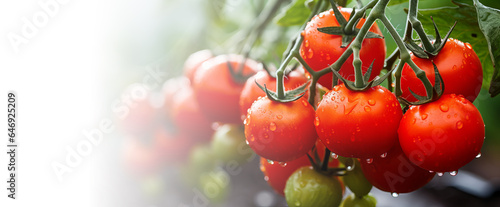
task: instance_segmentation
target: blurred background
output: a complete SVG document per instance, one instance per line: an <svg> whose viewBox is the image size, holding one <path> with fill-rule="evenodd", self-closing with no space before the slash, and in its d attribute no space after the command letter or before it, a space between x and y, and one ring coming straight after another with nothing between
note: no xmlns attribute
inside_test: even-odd
<svg viewBox="0 0 500 207"><path fill-rule="evenodd" d="M41 203L45 204L106 207L115 206L145 207L168 206L286 206L285 199L270 188L259 168L259 158L254 156L236 173L228 174L222 164L207 177L223 184L213 190L223 192L217 199L207 199L194 183L198 176L190 176L190 163L207 161L194 159L193 151L211 147L209 143L181 143L168 133L173 124L166 118L164 106L170 99L168 82L183 74L184 63L190 54L208 48L215 54L240 53L242 49L234 46L240 45L257 16L270 1L254 0L138 0L78 1L56 2L58 9L52 5L53 16L40 5L48 1L31 2L1 2L0 7L2 31L7 37L11 33L21 34L26 24L23 18L32 19L42 10L48 14L46 26L36 26L40 30L15 50L10 38L4 39L2 52L3 70L0 82L5 90L16 90L20 96L20 177L20 202L8 203L16 206ZM482 114L486 127L486 137L481 156L459 171L457 176L436 177L425 187L415 192L394 198L388 193L372 189L379 206L499 206L500 166L500 97L493 98L483 89L474 103ZM300 26L280 27L274 19L251 51L250 57L277 66L290 39L297 34ZM390 6L387 12L396 28L403 34L406 4ZM72 151L79 149L89 153L67 171L54 167L54 163L67 163ZM423 1L419 4L422 9L454 5L448 1ZM85 148L82 143L93 138L98 143ZM396 48L393 42L387 40L387 52Z"/></svg>

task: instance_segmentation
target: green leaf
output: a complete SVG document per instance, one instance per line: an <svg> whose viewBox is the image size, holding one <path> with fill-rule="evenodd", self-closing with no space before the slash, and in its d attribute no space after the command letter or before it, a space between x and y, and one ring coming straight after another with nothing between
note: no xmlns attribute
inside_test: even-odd
<svg viewBox="0 0 500 207"><path fill-rule="evenodd" d="M469 42L480 59L483 67L483 88L488 89L490 86L490 81L493 75L494 69L488 50L488 44L485 37L481 31L478 24L476 10L473 6L465 4L457 4L459 7L444 7L432 9L425 9L419 10L418 17L427 33L434 33L434 26L430 16L432 16L439 29L444 31L449 29L452 25L454 21L458 21L458 22L450 37L458 39L464 42Z"/></svg>
<svg viewBox="0 0 500 207"><path fill-rule="evenodd" d="M390 2L389 0L388 6L400 4L408 2L408 0L391 0Z"/></svg>
<svg viewBox="0 0 500 207"><path fill-rule="evenodd" d="M488 44L488 50L490 55L494 70L490 84L489 92L492 97L497 96L500 92L500 75L498 66L500 62L500 33L498 32L500 28L500 10L494 9L490 7L486 7L478 1L474 0L474 4L476 8L477 14L478 23L481 30L485 36Z"/></svg>
<svg viewBox="0 0 500 207"><path fill-rule="evenodd" d="M288 26L301 25L306 21L309 16L311 12L311 11L306 4L306 1L308 5L309 4L313 3L311 1L301 0L294 0L288 5L284 8L283 9L281 13L277 15L277 24L281 26Z"/></svg>

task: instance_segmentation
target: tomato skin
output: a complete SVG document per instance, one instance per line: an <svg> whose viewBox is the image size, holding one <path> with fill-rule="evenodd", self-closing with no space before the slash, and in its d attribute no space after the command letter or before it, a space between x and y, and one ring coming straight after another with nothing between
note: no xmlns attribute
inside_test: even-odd
<svg viewBox="0 0 500 207"><path fill-rule="evenodd" d="M209 59L213 57L213 55L211 51L207 49L203 50L202 50L192 53L186 60L183 67L184 74L190 81L190 83L193 83L195 74L198 69L202 64L204 62Z"/></svg>
<svg viewBox="0 0 500 207"><path fill-rule="evenodd" d="M366 195L362 197L355 196L355 194L351 194L344 199L341 204L340 207L376 207L377 200L373 196L369 195Z"/></svg>
<svg viewBox="0 0 500 207"><path fill-rule="evenodd" d="M434 85L435 77L434 67L432 63L436 64L445 86L444 90L444 94L461 94L470 101L473 102L478 95L481 89L483 78L483 72L480 60L469 43L464 43L457 39L449 38L445 45L439 53L438 55L431 59L421 59L412 54L411 53L411 58L419 68L425 71L428 78L432 85ZM422 96L426 96L425 88L421 81L416 76L408 64L405 64L403 68L401 81L402 97L411 102L417 101L416 97L413 97L409 90L410 89L415 93Z"/></svg>
<svg viewBox="0 0 500 207"><path fill-rule="evenodd" d="M407 157L416 165L427 170L438 172L449 172L457 170L474 159L479 154L484 141L485 131L485 126L480 113L472 103L460 95L450 94L446 94L436 101L426 104L417 106L413 106L406 112L401 121L398 131L400 144Z"/></svg>
<svg viewBox="0 0 500 207"><path fill-rule="evenodd" d="M247 115L247 110L251 107L252 103L260 97L266 96L265 92L254 82L258 82L262 86L266 85L267 89L272 91L276 91L276 78L271 77L266 71L258 71L255 75L251 77L246 81L245 85L242 90L239 102L241 115L244 117ZM284 84L285 90L293 89L307 82L308 80L306 76L302 73L296 70L294 70L284 77Z"/></svg>
<svg viewBox="0 0 500 207"><path fill-rule="evenodd" d="M422 187L426 184L431 181L435 174L434 172L430 172L417 166L410 161L403 152L399 143L396 143L394 147L388 152L386 158L379 157L373 158L372 164L365 161L360 161L362 170L367 180L375 187L383 191L394 193L406 193L414 191Z"/></svg>
<svg viewBox="0 0 500 207"><path fill-rule="evenodd" d="M399 103L394 95L382 86L376 86L364 91L359 92L349 90L342 84L336 86L324 96L316 111L315 127L320 139L327 148L338 155L345 157L365 158L365 159L377 157L385 153L393 146L397 139L397 131L400 120L402 116L402 111Z"/></svg>
<svg viewBox="0 0 500 207"><path fill-rule="evenodd" d="M273 161L284 162L290 161L298 158L306 154L314 146L317 136L313 123L315 113L313 108L303 97L295 101L284 103L276 102L269 100L268 96L260 98L252 104L245 122L245 135L250 147L260 156Z"/></svg>
<svg viewBox="0 0 500 207"><path fill-rule="evenodd" d="M332 35L319 32L316 28L336 26L340 26L339 25L334 15L333 9L316 15L307 25L303 33L304 40L301 46L300 51L301 56L312 69L316 71L322 70L335 62L348 47L341 48L342 42L342 37L337 35ZM385 40L380 38L369 38L363 40L360 52L360 58L362 61L362 70L364 74L374 60L374 63L370 77L372 81L380 72L384 64L386 52ZM346 80L354 81L354 68L352 64L353 60L352 54L342 66L339 72ZM328 73L320 78L318 83L330 89L332 88L332 73ZM352 9L338 7L344 17L348 19ZM382 34L376 23L370 27L369 31L382 35ZM363 17L356 26L356 28L361 28L365 21Z"/></svg>
<svg viewBox="0 0 500 207"><path fill-rule="evenodd" d="M180 133L186 134L192 139L196 141L206 142L210 140L212 135L214 131L212 128L212 122L210 122L202 112L192 89L189 87L185 88L178 92L174 98L172 105L172 119L177 129Z"/></svg>
<svg viewBox="0 0 500 207"><path fill-rule="evenodd" d="M215 122L233 123L237 124L242 122L240 116L239 101L240 95L244 85L244 82L237 82L231 75L227 65L228 60L234 70L238 70L243 57L238 55L220 55L204 62L198 70L195 76L193 87L198 102L202 111L210 121ZM243 71L243 76L249 76L257 73L258 63L250 59L247 59Z"/></svg>

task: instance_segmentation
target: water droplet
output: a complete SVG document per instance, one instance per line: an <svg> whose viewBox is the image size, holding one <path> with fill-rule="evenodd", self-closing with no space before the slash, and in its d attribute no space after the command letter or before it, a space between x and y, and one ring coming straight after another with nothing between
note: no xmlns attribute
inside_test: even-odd
<svg viewBox="0 0 500 207"><path fill-rule="evenodd" d="M247 140L246 139L246 144L249 145L249 141Z"/></svg>
<svg viewBox="0 0 500 207"><path fill-rule="evenodd" d="M270 179L269 178L268 176L265 176L264 179L266 182Z"/></svg>
<svg viewBox="0 0 500 207"><path fill-rule="evenodd" d="M455 64L452 68L453 71L456 71L457 70L457 66Z"/></svg>
<svg viewBox="0 0 500 207"><path fill-rule="evenodd" d="M294 202L295 206L301 206L301 204L299 200L298 199L295 203Z"/></svg>
<svg viewBox="0 0 500 207"><path fill-rule="evenodd" d="M309 105L307 101L303 100L302 99L302 104L306 107Z"/></svg>
<svg viewBox="0 0 500 207"><path fill-rule="evenodd" d="M307 40L304 41L304 46L307 47L309 47L309 41Z"/></svg>
<svg viewBox="0 0 500 207"><path fill-rule="evenodd" d="M369 99L368 102L369 105L374 106L376 103L376 101L371 99Z"/></svg>
<svg viewBox="0 0 500 207"><path fill-rule="evenodd" d="M338 159L338 155L334 153L332 153L331 156L333 159Z"/></svg>
<svg viewBox="0 0 500 207"><path fill-rule="evenodd" d="M337 85L333 87L333 91L339 91L340 87L340 85Z"/></svg>
<svg viewBox="0 0 500 207"><path fill-rule="evenodd" d="M334 109L337 109L338 107L338 105L334 105Z"/></svg>
<svg viewBox="0 0 500 207"><path fill-rule="evenodd" d="M323 18L324 17L324 13L320 13L319 16L319 18Z"/></svg>
<svg viewBox="0 0 500 207"><path fill-rule="evenodd" d="M287 163L285 162L279 162L278 164L282 167L286 167L287 165Z"/></svg>
<svg viewBox="0 0 500 207"><path fill-rule="evenodd" d="M336 97L334 96L332 96L331 99L331 101L335 101Z"/></svg>
<svg viewBox="0 0 500 207"><path fill-rule="evenodd" d="M326 54L325 58L327 61L331 59L330 54Z"/></svg>
<svg viewBox="0 0 500 207"><path fill-rule="evenodd" d="M346 100L344 99L346 98L342 96L340 99L342 101Z"/></svg>
<svg viewBox="0 0 500 207"><path fill-rule="evenodd" d="M452 176L456 176L458 172L459 171L451 171L450 174Z"/></svg>
<svg viewBox="0 0 500 207"><path fill-rule="evenodd" d="M429 173L434 173L434 171L429 170Z"/></svg>
<svg viewBox="0 0 500 207"><path fill-rule="evenodd" d="M476 157L476 158L480 158L481 156L481 152L477 154Z"/></svg>
<svg viewBox="0 0 500 207"><path fill-rule="evenodd" d="M447 112L449 109L448 105L444 104L440 105L440 110L444 112Z"/></svg>
<svg viewBox="0 0 500 207"><path fill-rule="evenodd" d="M302 31L301 34L301 36L305 36L305 31Z"/></svg>
<svg viewBox="0 0 500 207"><path fill-rule="evenodd" d="M447 115L448 120L450 117L451 119L451 115Z"/></svg>
<svg viewBox="0 0 500 207"><path fill-rule="evenodd" d="M250 139L249 141L253 142L255 139L254 135L252 135L251 134Z"/></svg>
<svg viewBox="0 0 500 207"><path fill-rule="evenodd" d="M316 117L314 121L315 126L319 126L320 124L320 122L319 117Z"/></svg>
<svg viewBox="0 0 500 207"><path fill-rule="evenodd" d="M243 123L244 123L245 126L247 123L247 119L245 118Z"/></svg>
<svg viewBox="0 0 500 207"><path fill-rule="evenodd" d="M277 115L277 117L276 115L277 119L281 120L283 117L282 115Z"/></svg>
<svg viewBox="0 0 500 207"><path fill-rule="evenodd" d="M444 173L442 172L437 172L437 175L440 177L444 175Z"/></svg>
<svg viewBox="0 0 500 207"><path fill-rule="evenodd" d="M463 127L463 122L459 121L456 123L457 130L458 129L462 129Z"/></svg>
<svg viewBox="0 0 500 207"><path fill-rule="evenodd" d="M313 52L312 48L309 48L307 56L310 60L313 56L314 55Z"/></svg>
<svg viewBox="0 0 500 207"><path fill-rule="evenodd" d="M269 137L269 135L268 134L264 132L263 137L264 139L268 139Z"/></svg>
<svg viewBox="0 0 500 207"><path fill-rule="evenodd" d="M379 156L382 158L383 158L387 157L387 153L388 152L384 153L381 155Z"/></svg>
<svg viewBox="0 0 500 207"><path fill-rule="evenodd" d="M468 49L472 49L471 45L469 43L465 43L466 48Z"/></svg>
<svg viewBox="0 0 500 207"><path fill-rule="evenodd" d="M300 50L300 54L302 58L306 59L307 57L305 55L305 51L304 50Z"/></svg>
<svg viewBox="0 0 500 207"><path fill-rule="evenodd" d="M274 161L272 160L267 159L267 162L272 165L274 164Z"/></svg>
<svg viewBox="0 0 500 207"><path fill-rule="evenodd" d="M367 113L368 112L372 110L371 109L369 106L365 106L364 109Z"/></svg>
<svg viewBox="0 0 500 207"><path fill-rule="evenodd" d="M421 116L422 120L424 120L429 116L426 114L424 114Z"/></svg>
<svg viewBox="0 0 500 207"><path fill-rule="evenodd" d="M469 120L469 115L467 115L465 116L466 120Z"/></svg>
<svg viewBox="0 0 500 207"><path fill-rule="evenodd" d="M415 124L416 122L416 118L414 118L412 124Z"/></svg>
<svg viewBox="0 0 500 207"><path fill-rule="evenodd" d="M275 131L277 127L276 123L272 122L271 122L269 126L269 128L271 131Z"/></svg>
<svg viewBox="0 0 500 207"><path fill-rule="evenodd" d="M361 130L359 126L356 127L356 132L360 132Z"/></svg>
<svg viewBox="0 0 500 207"><path fill-rule="evenodd" d="M349 165L350 166L346 166L346 170L349 171L351 171L355 168L353 166Z"/></svg>
<svg viewBox="0 0 500 207"><path fill-rule="evenodd" d="M373 159L371 158L367 159L366 158L366 162L367 164L371 164L373 161Z"/></svg>
<svg viewBox="0 0 500 207"><path fill-rule="evenodd" d="M398 193L394 192L390 194L392 195L392 197L396 198L400 195Z"/></svg>

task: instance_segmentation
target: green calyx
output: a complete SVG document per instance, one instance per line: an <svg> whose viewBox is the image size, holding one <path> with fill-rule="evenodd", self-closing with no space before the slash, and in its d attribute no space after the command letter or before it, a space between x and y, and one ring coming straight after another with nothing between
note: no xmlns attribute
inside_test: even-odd
<svg viewBox="0 0 500 207"><path fill-rule="evenodd" d="M227 67L233 80L237 83L242 84L244 84L248 78L249 78L254 74L245 75L244 73L244 69L246 61L246 58L244 58L242 62L239 64L237 69L235 70L231 64L232 63L228 60L226 61L227 65Z"/></svg>
<svg viewBox="0 0 500 207"><path fill-rule="evenodd" d="M380 84L388 77L392 74L392 71L396 68L394 68L387 72L384 76L380 77L376 77L371 81L369 81L374 61L372 61L372 62L365 74L364 74L362 79L363 83L360 87L355 84L357 83L348 80L341 76L336 70L332 69L334 76L341 80L348 89L354 91L364 91L372 87L376 86Z"/></svg>
<svg viewBox="0 0 500 207"><path fill-rule="evenodd" d="M360 30L354 26L360 21L360 17L355 17L356 12L355 7L350 15L348 22L344 17L333 0L330 0L331 5L335 15L335 17L340 26L336 27L325 27L317 28L318 31L326 34L342 36L342 41L341 48L346 48L357 35ZM364 38L383 38L383 36L377 34L369 31ZM347 24L353 21L354 24Z"/></svg>
<svg viewBox="0 0 500 207"><path fill-rule="evenodd" d="M295 101L299 99L304 96L307 91L307 87L309 86L310 82L310 81L307 82L294 89L290 90L284 92L284 96L280 97L277 93L267 89L267 87L265 83L264 86L260 85L257 81L255 83L265 92L267 96L270 100L283 103Z"/></svg>

